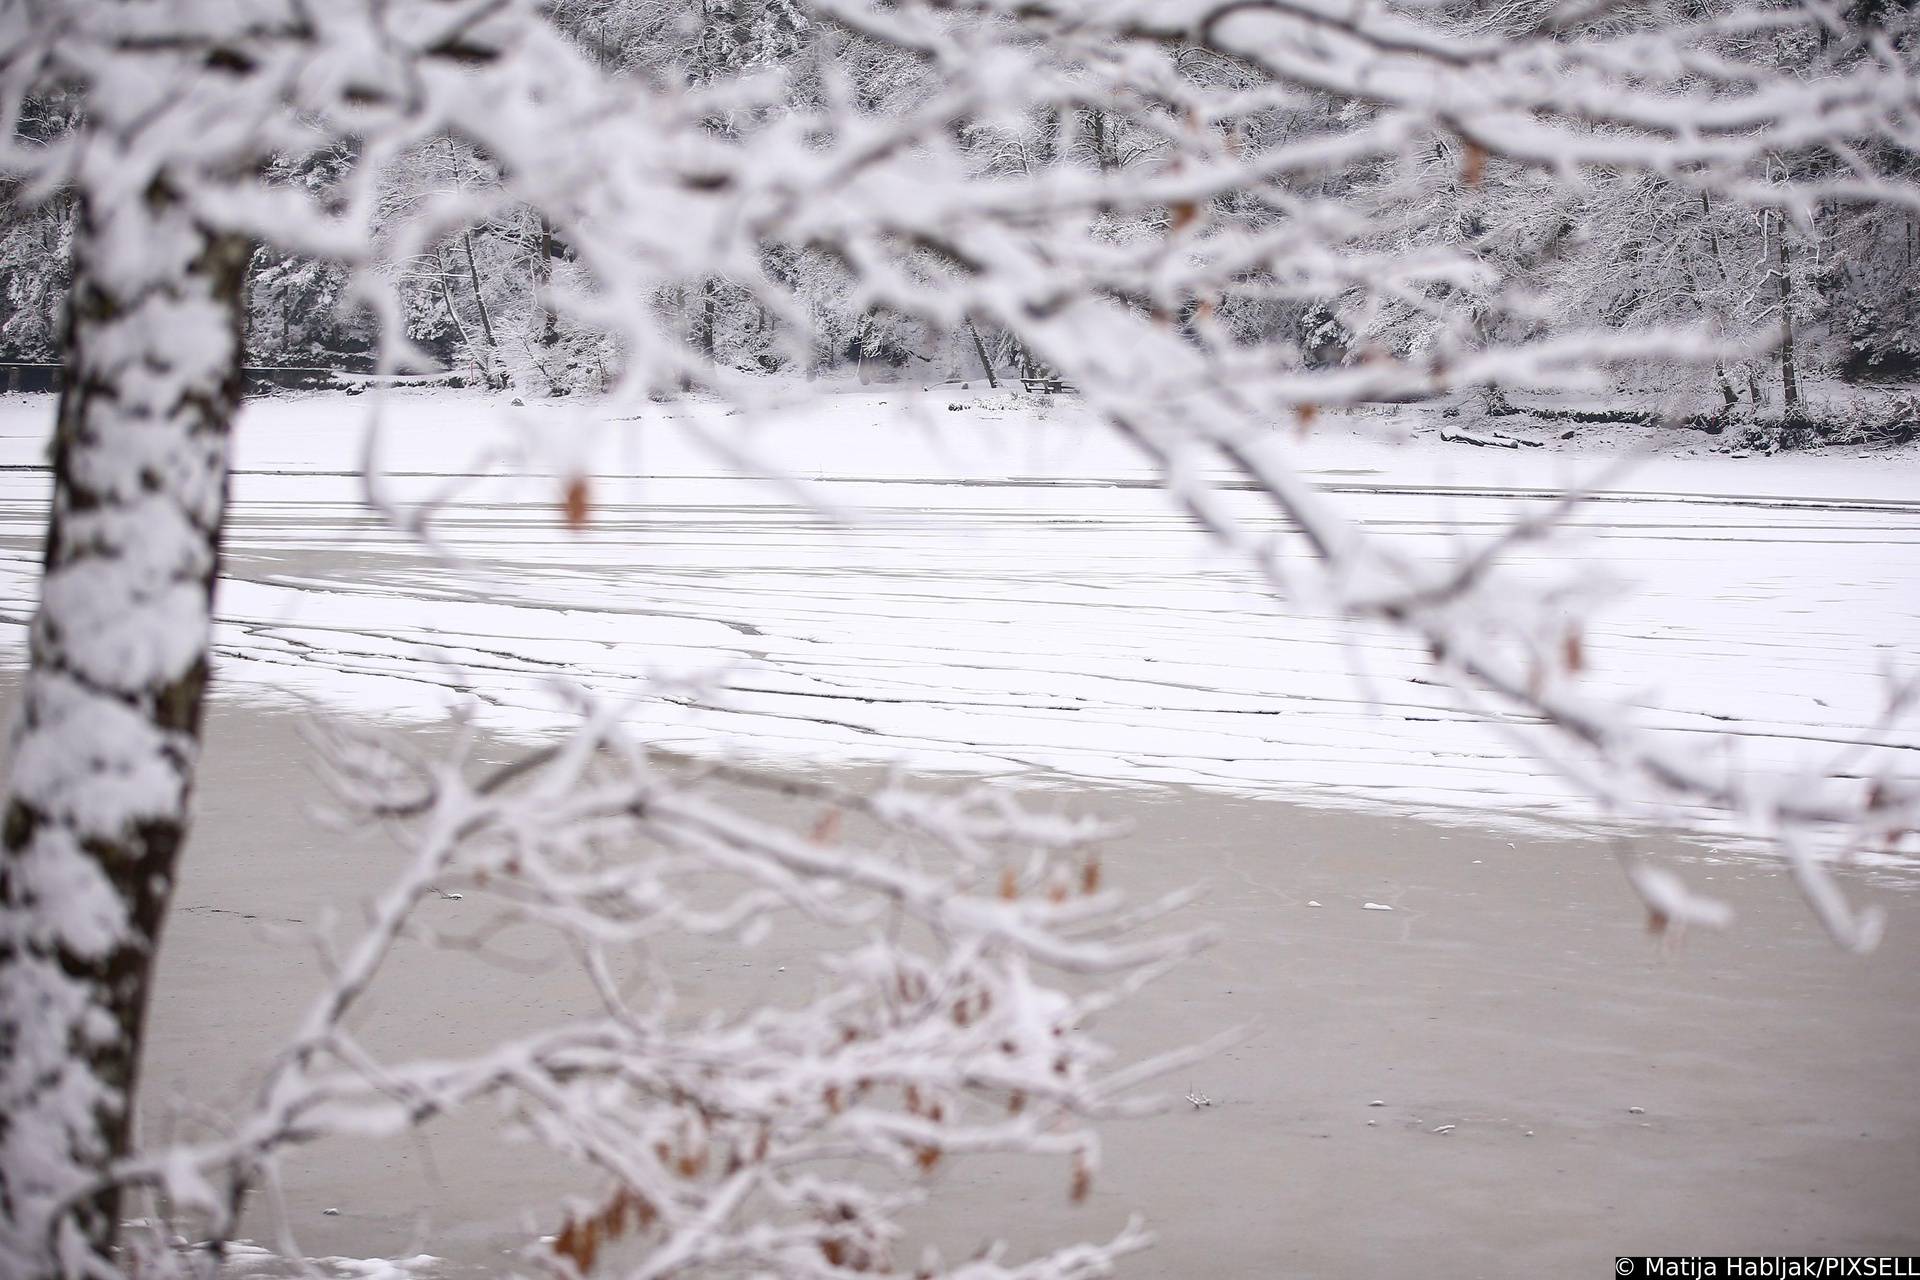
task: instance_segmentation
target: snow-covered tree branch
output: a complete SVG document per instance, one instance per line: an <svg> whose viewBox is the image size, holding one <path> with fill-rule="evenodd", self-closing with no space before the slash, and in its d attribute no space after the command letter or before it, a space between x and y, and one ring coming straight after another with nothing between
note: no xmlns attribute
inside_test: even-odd
<svg viewBox="0 0 1920 1280"><path fill-rule="evenodd" d="M1289 442L1330 412L1476 391L1568 391L1629 371L1697 384L1729 414L1778 368L1783 409L1794 412L1806 314L1836 298L1856 316L1887 307L1885 280L1848 278L1820 255L1890 254L1886 218L1913 216L1920 107L1911 17L1817 4L1356 6L1306 0L801 3L479 0L104 3L0 1L0 157L9 205L46 211L27 243L72 242L52 525L6 804L0 931L0 1264L22 1277L113 1272L122 1185L149 1185L230 1236L241 1193L293 1141L396 1128L477 1099L509 1098L529 1132L600 1172L608 1200L574 1212L556 1250L584 1272L610 1237L647 1241L635 1275L746 1267L809 1275L891 1269L893 1198L818 1166L857 1158L900 1175L971 1149L1057 1153L1091 1176L1090 1119L1124 1102L1134 1075L1106 1075L1082 1019L1192 943L1140 941L1082 846L1089 835L974 801L944 808L904 790L812 797L872 839L745 820L602 720L492 782L357 738L333 744L342 796L370 816L407 822L416 860L354 943L254 1107L220 1141L148 1154L128 1150L141 1020L193 785L227 477L226 442L247 349L365 345L383 373L454 365L486 385L629 402L706 392L760 421L807 392L763 373L956 351L1059 381L1152 463L1196 528L1258 574L1277 604L1392 626L1429 654L1432 675L1530 739L1610 809L1728 821L1778 838L1824 924L1849 947L1876 936L1821 874L1823 858L1920 828L1920 783L1894 753L1867 749L1814 776L1773 777L1663 748L1624 705L1585 688L1586 568L1569 558L1545 581L1503 572L1513 549L1557 545L1572 499L1432 562L1394 552L1301 473ZM356 1042L343 1018L435 895L457 888L567 938L602 998L602 1015L456 1062L390 1062ZM691 1028L631 999L612 955L670 928L730 937L777 911L853 933L890 921L906 935L846 950L843 985L801 1007ZM1093 1275L1140 1242L1133 1234L1021 1269L981 1263L957 1275ZM44 346L45 288L9 263L9 294L40 299L7 325ZM406 508L372 473L367 496L402 528L432 540L432 507ZM321 296L359 312L297 334L293 309ZM1657 917L1687 915L1670 882L1634 878ZM1098 980L1088 994L1044 985L1042 967ZM1222 466L1261 514L1221 498ZM903 857L884 831L938 850ZM591 518L584 476L568 511Z"/></svg>
<svg viewBox="0 0 1920 1280"><path fill-rule="evenodd" d="M1203 1052L1195 1046L1154 1062L1115 1064L1092 1031L1097 1018L1204 940L1194 934L1140 932L1176 902L1129 905L1101 879L1101 824L1038 815L991 791L931 795L888 780L862 791L663 758L621 733L609 708L562 744L485 771L463 759L419 760L405 742L342 727L327 733L325 758L346 819L405 823L412 859L359 934L333 950L332 975L247 1109L220 1138L128 1159L107 1176L153 1190L215 1242L233 1238L243 1197L287 1150L320 1138L389 1134L458 1108L498 1103L521 1131L591 1170L600 1199L539 1207L557 1234L528 1261L586 1274L602 1253L624 1257L627 1274L664 1277L753 1268L780 1274L890 1273L899 1264L893 1214L917 1198L911 1183L946 1160L984 1152L1030 1152L1060 1159L1063 1195L1084 1196L1099 1163L1093 1120L1139 1107L1138 1084ZM420 941L467 950L483 983L489 938L517 929L552 934L573 957L599 1008L459 1060L391 1061L353 1029L353 1013L400 962L396 950ZM683 992L670 970L677 936L748 946L778 922L817 938L832 980L794 1005L734 1013ZM1113 1241L1009 1267L921 1262L922 1274L1052 1276L1091 1274L1145 1241L1132 1229ZM218 1244L179 1257L159 1238L138 1240L141 1275L217 1262ZM799 822L747 818L722 798L740 787L771 789ZM483 924L452 937L429 909L448 898L490 909ZM873 1169L903 1184L893 1192L874 1187Z"/></svg>

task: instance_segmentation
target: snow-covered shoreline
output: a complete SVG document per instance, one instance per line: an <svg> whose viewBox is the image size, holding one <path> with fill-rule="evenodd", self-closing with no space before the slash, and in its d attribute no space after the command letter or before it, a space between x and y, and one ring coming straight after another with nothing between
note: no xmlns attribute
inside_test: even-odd
<svg viewBox="0 0 1920 1280"><path fill-rule="evenodd" d="M748 422L715 404L656 405L637 418L566 401L522 406L472 393L309 394L253 401L242 418L217 644L221 696L271 702L299 700L419 721L472 694L494 732L543 733L566 718L547 687L554 677L611 693L641 693L647 675L726 670L731 688L699 708L687 697L644 697L633 714L665 743L766 757L1195 786L1334 804L1383 804L1473 819L1591 819L1572 787L1427 680L1404 640L1282 608L1194 536L1141 459L1089 422L1076 401L897 386L830 392L796 413ZM1873 457L1641 458L1576 518L1586 554L1632 593L1604 606L1588 644L1597 680L1640 703L1671 740L1777 766L1812 761L1872 733L1883 673L1920 650L1920 458L1896 452ZM1274 433L1334 498L1406 552L1447 557L1569 485L1593 482L1618 455L1442 446L1377 412ZM0 398L0 599L8 626L0 663L22 662L47 480L39 464L52 398ZM381 492L401 502L453 492L433 528L464 565L437 560L370 512L361 480L368 408L378 405ZM569 529L560 505L567 476L589 475L587 526ZM806 494L754 477L761 464L809 478ZM1273 523L1229 485L1223 498L1258 529ZM1545 572L1520 551L1508 572ZM836 526L814 504L861 517ZM755 460L724 457L700 431Z"/></svg>

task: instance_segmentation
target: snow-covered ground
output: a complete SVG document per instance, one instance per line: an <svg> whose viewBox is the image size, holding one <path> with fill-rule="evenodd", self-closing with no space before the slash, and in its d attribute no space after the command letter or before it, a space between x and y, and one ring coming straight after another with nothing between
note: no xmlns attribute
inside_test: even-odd
<svg viewBox="0 0 1920 1280"><path fill-rule="evenodd" d="M243 415L218 646L223 696L320 702L406 718L430 717L470 692L499 731L538 731L561 722L551 678L640 695L650 674L726 669L731 684L713 698L647 697L634 711L663 741L762 756L1191 784L1337 803L1385 803L1473 815L1583 816L1566 783L1417 676L1423 666L1398 638L1285 610L1202 544L1135 455L1085 421L1075 401L898 387L838 390L796 413L753 424L712 405L661 405L636 420L564 403L521 407L467 393L404 391L385 398L376 460L397 499L451 495L431 527L462 564L437 556L371 512L359 477L370 398L325 394L254 401ZM1588 555L1629 586L1588 636L1595 678L1648 706L1647 720L1691 747L1777 764L1813 761L1867 733L1884 701L1880 678L1920 654L1920 464L1911 457L1649 458L1580 515ZM1336 418L1306 440L1275 434L1353 514L1409 551L1442 556L1620 459L1591 452L1470 448L1422 437L1398 447ZM51 397L0 399L0 662L21 664L40 551ZM568 527L565 476L590 475L586 527ZM806 495L755 476L762 461L810 478ZM759 462L730 461L697 438L704 432L753 451ZM1235 494L1250 523L1276 528L1250 493ZM825 521L822 501L858 520ZM1514 573L1544 572L1521 552Z"/></svg>

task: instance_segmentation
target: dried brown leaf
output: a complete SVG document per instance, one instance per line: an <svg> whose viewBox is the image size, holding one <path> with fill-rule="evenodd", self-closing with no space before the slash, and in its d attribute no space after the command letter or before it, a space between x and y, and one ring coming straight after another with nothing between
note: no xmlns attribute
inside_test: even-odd
<svg viewBox="0 0 1920 1280"><path fill-rule="evenodd" d="M562 506L565 523L571 531L580 532L586 528L590 512L590 490L587 478L582 475L575 475L567 480L563 493Z"/></svg>
<svg viewBox="0 0 1920 1280"><path fill-rule="evenodd" d="M1472 140L1465 140L1462 152L1461 169L1461 180L1464 186L1471 188L1479 186L1484 178L1488 155L1487 150Z"/></svg>

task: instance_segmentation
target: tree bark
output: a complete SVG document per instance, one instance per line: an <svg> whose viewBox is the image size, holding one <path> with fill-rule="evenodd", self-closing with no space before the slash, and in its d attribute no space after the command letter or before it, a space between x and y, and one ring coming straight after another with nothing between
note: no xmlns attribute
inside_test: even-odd
<svg viewBox="0 0 1920 1280"><path fill-rule="evenodd" d="M1724 401L1723 410L1730 414L1738 405L1738 395L1729 378L1723 361L1716 355L1714 362L1714 375ZM1704 318L1711 322L1713 315L1704 302L1706 293L1690 267L1686 266L1683 259L1682 267L1689 286Z"/></svg>
<svg viewBox="0 0 1920 1280"><path fill-rule="evenodd" d="M1713 223L1713 209L1708 193L1702 192L1699 197L1702 211L1702 224L1705 230L1709 247L1723 288L1732 289L1731 277L1721 251L1718 235ZM1730 414L1738 402L1738 395L1720 361L1716 359L1715 368L1726 410ZM1703 312L1712 317L1713 311L1705 305L1706 293L1695 283L1696 296L1701 300ZM1751 398L1751 408L1757 414L1760 405L1756 390Z"/></svg>
<svg viewBox="0 0 1920 1280"><path fill-rule="evenodd" d="M477 269L471 231L466 229L463 233L463 242L471 287L475 297L478 316L486 342L490 352L497 346Z"/></svg>
<svg viewBox="0 0 1920 1280"><path fill-rule="evenodd" d="M39 608L29 634L30 664L15 725L0 847L0 1274L19 1280L94 1272L109 1258L121 1212L117 1190L98 1190L99 1175L127 1148L133 1123L138 1053L156 951L186 827L209 664L212 601L225 511L231 421L241 394L247 242L201 229L162 175L142 189L113 187L132 162L100 146L97 183L82 173L63 385L53 443L54 486Z"/></svg>
<svg viewBox="0 0 1920 1280"><path fill-rule="evenodd" d="M537 235L534 248L533 289L536 323L533 343L539 352L533 355L534 363L548 381L548 395L564 395L566 390L554 365L552 355L559 345L558 317L552 305L551 294L554 261L559 255L552 225L543 213L537 216Z"/></svg>
<svg viewBox="0 0 1920 1280"><path fill-rule="evenodd" d="M452 298L448 279L451 269L446 262L443 250L436 250L437 281L444 309L451 324L459 337L461 347L488 389L498 389L494 383L490 353L483 355L475 344L468 328L459 315Z"/></svg>
<svg viewBox="0 0 1920 1280"><path fill-rule="evenodd" d="M717 346L718 303L716 283L711 277L703 282L700 320L697 332L698 349L709 362L715 359Z"/></svg>
<svg viewBox="0 0 1920 1280"><path fill-rule="evenodd" d="M991 389L997 390L998 384L995 372L981 338L971 319L966 324L979 360Z"/></svg>
<svg viewBox="0 0 1920 1280"><path fill-rule="evenodd" d="M538 220L539 229L536 265L536 300L540 320L537 340L543 348L552 348L559 342L558 317L551 305L550 295L554 260L559 256L551 224L543 214Z"/></svg>
<svg viewBox="0 0 1920 1280"><path fill-rule="evenodd" d="M473 247L471 229L463 231L463 241L471 288L475 299L478 317L486 344L484 356L476 362L480 367L483 380L489 389L502 390L508 383L500 367L495 336L482 290ZM453 310L449 291L447 298L448 309ZM442 281L443 292L447 292L444 277ZM466 332L463 324L461 328L464 340Z"/></svg>
<svg viewBox="0 0 1920 1280"><path fill-rule="evenodd" d="M1777 262L1776 277L1780 299L1782 333L1779 354L1783 391L1783 417L1792 418L1799 412L1799 399L1794 350L1794 322L1792 304L1793 287L1787 225L1784 216L1775 215Z"/></svg>
<svg viewBox="0 0 1920 1280"><path fill-rule="evenodd" d="M1109 172L1113 166L1110 158L1106 133L1104 112L1096 106L1092 111L1092 142L1098 171L1103 175Z"/></svg>

